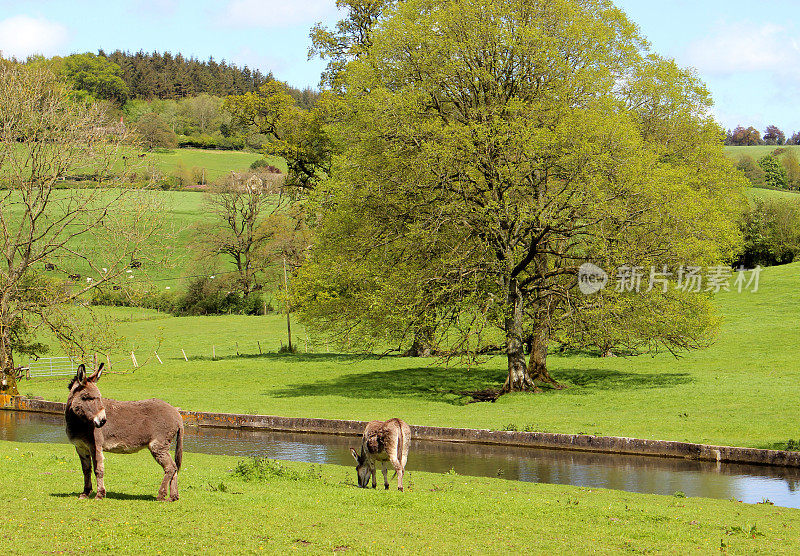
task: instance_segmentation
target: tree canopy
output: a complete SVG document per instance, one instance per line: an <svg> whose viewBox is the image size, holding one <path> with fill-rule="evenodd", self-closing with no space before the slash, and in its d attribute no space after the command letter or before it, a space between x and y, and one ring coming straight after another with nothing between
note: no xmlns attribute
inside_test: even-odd
<svg viewBox="0 0 800 556"><path fill-rule="evenodd" d="M309 324L328 331L338 321L345 341L408 342L421 327L428 330L443 353L475 355L493 344L502 345L509 361L505 391L535 388L535 379L554 383L546 368L547 345L554 334L585 318L587 300L576 293L578 266L589 259L611 271L622 264L649 265L713 264L731 259L741 239L734 221L742 180L722 152L722 132L709 115L709 93L693 74L647 51L646 43L623 13L605 1L501 0L487 4L476 0L407 0L396 5L373 30L368 51L347 64L331 138L341 153L334 157L330 174L315 193L319 222L317 245L304 277L309 291L302 310ZM708 311L695 294L675 291L652 302L638 298L623 322L647 349L695 347L712 333L711 319L697 320L698 329L687 335L684 307ZM674 307L680 321L654 330L632 324L663 305ZM523 345L531 344L531 363L526 363Z"/></svg>

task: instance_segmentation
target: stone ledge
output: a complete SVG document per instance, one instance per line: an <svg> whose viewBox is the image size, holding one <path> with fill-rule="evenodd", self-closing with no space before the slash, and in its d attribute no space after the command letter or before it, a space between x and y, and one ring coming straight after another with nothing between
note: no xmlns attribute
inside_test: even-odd
<svg viewBox="0 0 800 556"><path fill-rule="evenodd" d="M607 437L536 432L496 431L485 429L468 429L411 425L412 434L415 439L431 441L507 445L551 449L660 457L680 458L727 463L796 467L800 467L800 452L696 444L684 442L639 439L620 437ZM195 426L330 434L359 436L364 428L367 421L356 421L310 418L294 418L274 416L202 412L180 410L185 422ZM4 409L54 414L63 414L66 409L64 403L29 398L15 397Z"/></svg>

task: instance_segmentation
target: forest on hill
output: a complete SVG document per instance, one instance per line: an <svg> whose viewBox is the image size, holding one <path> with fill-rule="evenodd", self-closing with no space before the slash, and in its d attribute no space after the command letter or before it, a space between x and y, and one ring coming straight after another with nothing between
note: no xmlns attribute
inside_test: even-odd
<svg viewBox="0 0 800 556"><path fill-rule="evenodd" d="M222 107L225 97L255 92L267 83L277 81L273 74L228 63L224 60L217 62L213 57L203 60L178 54L140 51L135 53L118 50L108 53L101 50L96 54L87 52L46 59L39 57L28 59L27 63L43 63L50 66L70 84L76 97L88 102L97 101L109 103L111 113L139 129L148 148L190 147L232 149L261 148L264 138L237 128ZM281 82L281 86L291 97L297 106L307 109L315 104L319 92L309 88L301 90Z"/></svg>

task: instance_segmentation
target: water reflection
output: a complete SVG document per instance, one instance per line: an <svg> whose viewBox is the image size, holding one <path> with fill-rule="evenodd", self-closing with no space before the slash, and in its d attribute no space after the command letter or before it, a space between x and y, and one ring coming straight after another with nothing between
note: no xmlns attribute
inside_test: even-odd
<svg viewBox="0 0 800 556"><path fill-rule="evenodd" d="M497 477L513 480L603 488L668 495L680 491L687 495L723 499L735 499L753 503L768 499L777 505L800 508L800 469L722 464L679 459L630 456L499 446L434 442L413 440L410 451L407 469L444 473L451 469L462 475ZM352 465L349 448L358 446L359 438L342 436L188 427L186 431L185 450L191 452L245 456L264 456L277 459L325 464ZM0 439L23 442L66 442L63 417L0 411Z"/></svg>

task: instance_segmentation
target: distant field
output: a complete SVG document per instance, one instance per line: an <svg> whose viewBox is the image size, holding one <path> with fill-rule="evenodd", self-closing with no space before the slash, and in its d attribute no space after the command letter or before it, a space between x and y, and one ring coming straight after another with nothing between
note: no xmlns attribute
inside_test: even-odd
<svg viewBox="0 0 800 556"><path fill-rule="evenodd" d="M765 146L748 146L744 147L736 146L728 146L724 147L726 154L734 159L738 159L740 156L745 155L752 157L753 159L757 159L773 152L775 149L782 148L795 153L800 158L800 146L795 145L789 146Z"/></svg>
<svg viewBox="0 0 800 556"><path fill-rule="evenodd" d="M152 164L161 172L168 175L174 173L181 165L188 170L195 168L205 168L207 181L213 181L233 171L244 171L256 160L262 158L261 154L248 152L198 149L175 149L168 152L159 152L147 153L145 160L146 165ZM286 168L285 161L278 157L268 157L270 163L285 172Z"/></svg>
<svg viewBox="0 0 800 556"><path fill-rule="evenodd" d="M785 200L794 201L800 203L800 192L794 191L787 191L758 188L752 187L754 188L748 188L745 192L746 196L751 199L776 200Z"/></svg>

